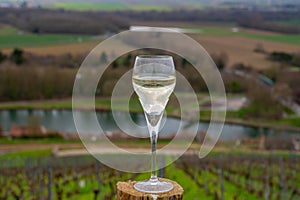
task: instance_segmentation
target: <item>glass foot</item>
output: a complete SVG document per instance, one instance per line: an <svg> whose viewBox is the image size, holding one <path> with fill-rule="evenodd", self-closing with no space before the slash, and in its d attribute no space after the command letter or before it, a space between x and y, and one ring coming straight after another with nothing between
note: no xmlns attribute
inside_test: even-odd
<svg viewBox="0 0 300 200"><path fill-rule="evenodd" d="M153 181L147 180L149 181L142 181L135 183L134 188L139 191L141 192L150 193L160 193L167 192L173 189L173 184L168 182L162 181Z"/></svg>

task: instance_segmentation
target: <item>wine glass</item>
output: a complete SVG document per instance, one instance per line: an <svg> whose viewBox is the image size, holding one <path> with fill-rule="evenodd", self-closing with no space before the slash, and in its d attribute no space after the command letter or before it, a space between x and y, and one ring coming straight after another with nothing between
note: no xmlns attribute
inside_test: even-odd
<svg viewBox="0 0 300 200"><path fill-rule="evenodd" d="M175 87L176 79L175 69L173 59L171 56L163 55L141 55L136 57L133 72L132 80L134 89L139 98L141 104L144 110L146 120L149 132L152 149L151 162L151 176L149 180L137 182L134 186L135 189L142 192L151 193L158 193L170 191L173 187L172 183L161 181L157 178L156 171L156 147L160 123L168 100Z"/></svg>

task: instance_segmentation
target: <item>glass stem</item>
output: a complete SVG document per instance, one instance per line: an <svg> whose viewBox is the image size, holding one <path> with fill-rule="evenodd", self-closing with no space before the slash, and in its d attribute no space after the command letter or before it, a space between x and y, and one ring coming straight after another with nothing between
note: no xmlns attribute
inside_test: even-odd
<svg viewBox="0 0 300 200"><path fill-rule="evenodd" d="M157 137L157 133L156 131L152 131L150 140L151 140L152 153L151 156L151 176L150 181L155 182L157 182L158 181L156 169L156 151Z"/></svg>
<svg viewBox="0 0 300 200"><path fill-rule="evenodd" d="M148 129L150 134L151 146L151 153L152 151L151 158L151 176L150 181L154 183L156 183L158 180L156 173L156 147L158 136L159 129L162 116L163 113L161 112L159 113L145 113L145 114L147 121Z"/></svg>

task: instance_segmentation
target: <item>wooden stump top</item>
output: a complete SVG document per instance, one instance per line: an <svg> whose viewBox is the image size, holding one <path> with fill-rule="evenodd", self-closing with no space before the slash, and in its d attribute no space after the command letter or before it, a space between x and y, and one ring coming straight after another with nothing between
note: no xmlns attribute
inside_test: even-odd
<svg viewBox="0 0 300 200"><path fill-rule="evenodd" d="M118 182L117 185L117 200L150 200L154 199L159 200L182 200L183 198L183 193L184 191L182 187L177 183L168 179L163 178L159 178L159 180L169 182L173 184L173 188L171 191L163 193L154 194L150 194L141 192L134 189L134 185L136 181Z"/></svg>

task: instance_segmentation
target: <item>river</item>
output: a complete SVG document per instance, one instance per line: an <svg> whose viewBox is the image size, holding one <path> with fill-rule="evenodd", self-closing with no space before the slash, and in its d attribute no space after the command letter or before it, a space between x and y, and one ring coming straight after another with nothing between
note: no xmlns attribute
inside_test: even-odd
<svg viewBox="0 0 300 200"><path fill-rule="evenodd" d="M23 125L27 125L31 119L44 126L46 129L65 132L76 132L76 128L73 119L72 110L58 110L54 109L50 110L36 110L21 109L17 110L0 110L0 123L4 132L8 132L13 124ZM290 137L299 134L293 131L275 130L265 128L263 129L239 125L225 124L220 137L219 141L233 141L238 139L259 137L262 133L267 136ZM120 130L116 123L111 112L97 111L97 115L99 122L104 131L109 131ZM179 127L180 119L167 117L163 123L161 134L166 135L176 133ZM90 125L89 120L92 116L92 111L76 111L80 118L84 119L87 129ZM134 122L141 126L146 126L146 122L143 114L131 113L131 117ZM207 130L209 124L206 122L198 122L200 123L189 124L189 126L198 126L198 130L205 131ZM120 112L117 114L121 117L126 113ZM125 127L127 130L131 127Z"/></svg>

